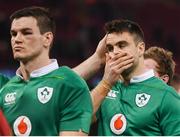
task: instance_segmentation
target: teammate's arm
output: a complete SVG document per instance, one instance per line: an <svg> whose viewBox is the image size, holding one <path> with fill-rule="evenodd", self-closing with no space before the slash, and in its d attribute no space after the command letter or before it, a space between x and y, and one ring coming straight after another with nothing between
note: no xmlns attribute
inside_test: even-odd
<svg viewBox="0 0 180 137"><path fill-rule="evenodd" d="M91 56L86 60L79 65L72 69L83 78L86 80L90 78L97 72L98 72L98 70L104 66L105 62L106 45L106 36L104 36L104 38L100 41L94 54Z"/></svg>

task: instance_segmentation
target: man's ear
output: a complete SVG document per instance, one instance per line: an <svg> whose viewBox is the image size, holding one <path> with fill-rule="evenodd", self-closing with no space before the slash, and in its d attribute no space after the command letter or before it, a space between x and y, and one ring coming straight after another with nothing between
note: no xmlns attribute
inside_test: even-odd
<svg viewBox="0 0 180 137"><path fill-rule="evenodd" d="M145 43L143 42L139 42L137 46L138 46L138 51L140 56L144 56L145 48Z"/></svg>
<svg viewBox="0 0 180 137"><path fill-rule="evenodd" d="M47 32L43 34L43 38L44 36L43 40L44 46L47 47L45 48L50 47L51 43L52 45L53 37L53 33L51 32Z"/></svg>
<svg viewBox="0 0 180 137"><path fill-rule="evenodd" d="M169 76L166 74L159 77L166 83L168 83L169 79Z"/></svg>

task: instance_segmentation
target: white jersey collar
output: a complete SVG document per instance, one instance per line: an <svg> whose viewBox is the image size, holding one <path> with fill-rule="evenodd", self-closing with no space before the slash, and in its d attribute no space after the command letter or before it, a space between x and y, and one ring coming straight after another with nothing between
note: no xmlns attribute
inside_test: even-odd
<svg viewBox="0 0 180 137"><path fill-rule="evenodd" d="M51 59L51 63L48 65L38 69L31 72L30 76L31 78L35 77L39 77L47 74L59 68L59 66L56 59ZM23 79L22 75L21 74L20 70L19 68L16 72L16 75Z"/></svg>
<svg viewBox="0 0 180 137"><path fill-rule="evenodd" d="M151 68L151 70L149 70L141 75L132 77L130 81L130 83L136 83L144 81L150 78L155 76L154 72Z"/></svg>

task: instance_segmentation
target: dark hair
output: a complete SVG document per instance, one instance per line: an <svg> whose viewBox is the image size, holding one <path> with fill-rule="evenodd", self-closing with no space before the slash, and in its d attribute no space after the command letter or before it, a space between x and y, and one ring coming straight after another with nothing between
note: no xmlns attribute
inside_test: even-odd
<svg viewBox="0 0 180 137"><path fill-rule="evenodd" d="M172 80L174 74L175 68L175 63L172 57L173 57L173 53L171 51L163 49L164 48L156 47L150 47L150 48L146 50L144 54L144 58L147 59L149 58L155 60L157 63L159 67L157 68L158 70L158 74L159 72L160 76L167 74L169 77L168 85L169 84L170 84Z"/></svg>
<svg viewBox="0 0 180 137"><path fill-rule="evenodd" d="M53 33L54 36L55 34L55 30L56 28L55 23L51 15L50 14L48 9L41 7L31 6L33 7L29 7L22 9L19 10L14 12L10 17L11 22L15 19L17 19L23 17L33 17L37 20L37 24L39 27L40 33L43 34L46 32L50 32L49 31Z"/></svg>
<svg viewBox="0 0 180 137"><path fill-rule="evenodd" d="M117 19L106 23L104 27L107 34L117 32L117 33L122 32L120 33L125 32L129 32L131 34L135 36L134 39L137 42L144 41L144 34L140 26L136 23L132 21L128 20L119 19L118 21Z"/></svg>

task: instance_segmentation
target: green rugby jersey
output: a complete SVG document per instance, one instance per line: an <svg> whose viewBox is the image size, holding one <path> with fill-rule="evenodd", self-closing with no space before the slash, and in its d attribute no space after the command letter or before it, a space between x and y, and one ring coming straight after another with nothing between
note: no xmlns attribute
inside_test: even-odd
<svg viewBox="0 0 180 137"><path fill-rule="evenodd" d="M117 135L136 136L165 136L163 135L169 136L180 135L180 96L172 88L167 85L161 80L153 76L153 72L150 71L138 78L137 77L133 80L132 80L128 86L120 82L116 83L116 84L108 94L102 104L97 114L98 122L98 135L105 136L103 135L113 136Z"/></svg>
<svg viewBox="0 0 180 137"><path fill-rule="evenodd" d="M2 88L9 80L9 78L4 76L5 75L0 74L0 88Z"/></svg>
<svg viewBox="0 0 180 137"><path fill-rule="evenodd" d="M30 77L29 81L24 81L18 76L16 76L5 85L1 90L1 105L2 109L8 120L13 130L14 135L20 135L43 136L57 136L62 131L82 131L88 133L91 122L92 114L92 104L88 87L84 80L83 80L71 70L67 67L61 67L44 75L34 74L34 77Z"/></svg>

